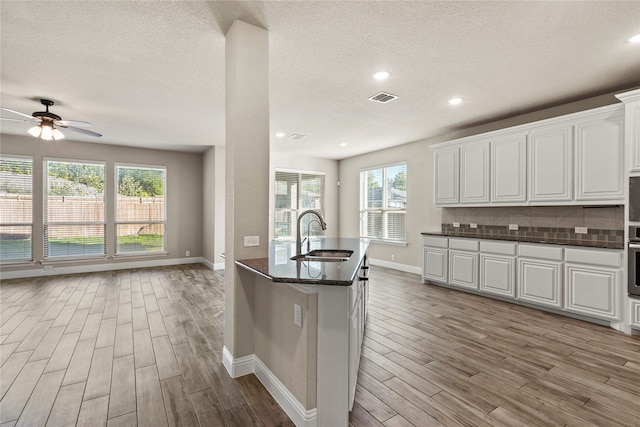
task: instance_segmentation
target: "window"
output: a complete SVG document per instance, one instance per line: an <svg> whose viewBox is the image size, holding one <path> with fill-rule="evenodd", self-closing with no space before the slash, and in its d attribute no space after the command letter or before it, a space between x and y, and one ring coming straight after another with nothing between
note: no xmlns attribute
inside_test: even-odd
<svg viewBox="0 0 640 427"><path fill-rule="evenodd" d="M379 240L404 243L406 239L406 200L407 170L406 163L402 163L373 169L362 170L360 174L360 236Z"/></svg>
<svg viewBox="0 0 640 427"><path fill-rule="evenodd" d="M32 253L32 160L28 158L0 156L0 261L15 260L32 260Z"/></svg>
<svg viewBox="0 0 640 427"><path fill-rule="evenodd" d="M161 167L149 167L116 165L116 174L117 195L116 200L116 255L154 253L165 252L165 230L166 224L165 205L166 169Z"/></svg>
<svg viewBox="0 0 640 427"><path fill-rule="evenodd" d="M292 171L276 171L275 190L275 231L274 235L276 239L287 240L295 240L296 234L297 217L303 211L309 209L315 209L323 213L324 205L324 190L325 174L304 173ZM305 235L309 221L314 218L309 216L301 226Z"/></svg>
<svg viewBox="0 0 640 427"><path fill-rule="evenodd" d="M46 191L44 199L44 258L51 258L91 256L105 256L105 166L101 163L49 160L45 160L45 183Z"/></svg>

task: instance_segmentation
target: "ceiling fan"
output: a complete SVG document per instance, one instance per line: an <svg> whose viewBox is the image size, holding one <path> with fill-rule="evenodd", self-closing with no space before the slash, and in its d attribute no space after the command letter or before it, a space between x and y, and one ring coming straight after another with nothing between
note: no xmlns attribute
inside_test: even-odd
<svg viewBox="0 0 640 427"><path fill-rule="evenodd" d="M40 103L46 107L46 111L37 111L29 115L9 108L1 107L4 110L20 116L28 118L30 120L0 117L0 120L17 121L21 121L36 124L28 130L28 133L35 137L39 137L45 140L59 140L65 137L63 133L57 128L61 128L88 135L98 137L103 136L99 133L81 128L84 127L93 126L91 123L83 121L62 120L61 117L53 113L49 112L49 107L54 105L53 101L46 99L41 99Z"/></svg>

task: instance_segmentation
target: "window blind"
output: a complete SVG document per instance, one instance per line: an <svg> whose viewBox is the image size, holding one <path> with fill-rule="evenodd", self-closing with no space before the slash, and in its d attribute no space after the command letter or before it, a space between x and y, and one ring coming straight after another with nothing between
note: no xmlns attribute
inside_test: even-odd
<svg viewBox="0 0 640 427"><path fill-rule="evenodd" d="M9 156L0 156L0 261L19 260L32 260L32 184L33 178L32 159Z"/></svg>
<svg viewBox="0 0 640 427"><path fill-rule="evenodd" d="M116 255L161 252L165 250L166 208L165 203L166 169L162 167L148 167L116 165L117 186L116 209Z"/></svg>
<svg viewBox="0 0 640 427"><path fill-rule="evenodd" d="M105 165L100 163L45 160L46 193L44 200L44 258L52 258L105 255Z"/></svg>
<svg viewBox="0 0 640 427"><path fill-rule="evenodd" d="M406 241L406 196L407 174L406 162L389 166L365 170L360 173L360 236L380 240L402 242Z"/></svg>

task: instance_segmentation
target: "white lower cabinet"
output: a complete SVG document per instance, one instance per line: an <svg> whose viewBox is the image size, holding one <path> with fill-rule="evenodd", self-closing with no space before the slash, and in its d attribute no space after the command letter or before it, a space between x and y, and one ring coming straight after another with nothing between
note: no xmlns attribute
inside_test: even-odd
<svg viewBox="0 0 640 427"><path fill-rule="evenodd" d="M633 328L637 328L640 329L640 300L632 299L630 299L630 323Z"/></svg>
<svg viewBox="0 0 640 427"><path fill-rule="evenodd" d="M565 284L565 310L572 312L602 319L616 321L620 320L620 292L622 269L622 251L611 251L580 249L566 249Z"/></svg>
<svg viewBox="0 0 640 427"><path fill-rule="evenodd" d="M542 306L595 318L616 322L621 320L623 250L581 248L547 244L504 242L466 238L451 238L437 237L435 241L425 236L423 277L425 281L433 281ZM640 328L640 300L631 300L631 322L632 327ZM437 246L426 246L427 243Z"/></svg>
<svg viewBox="0 0 640 427"><path fill-rule="evenodd" d="M554 261L546 261L535 259L520 258L518 264L518 300L555 308L562 308L562 263Z"/></svg>

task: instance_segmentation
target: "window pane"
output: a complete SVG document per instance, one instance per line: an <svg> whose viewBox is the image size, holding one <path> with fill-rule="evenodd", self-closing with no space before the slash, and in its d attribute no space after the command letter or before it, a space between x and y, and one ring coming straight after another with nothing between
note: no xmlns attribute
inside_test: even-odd
<svg viewBox="0 0 640 427"><path fill-rule="evenodd" d="M311 175L301 174L301 193L300 197L301 199L299 208L300 210L313 209L323 210L323 204L322 202L324 193L324 176L318 175Z"/></svg>
<svg viewBox="0 0 640 427"><path fill-rule="evenodd" d="M275 201L275 209L298 209L298 173L280 172L276 172Z"/></svg>
<svg viewBox="0 0 640 427"><path fill-rule="evenodd" d="M291 237L295 238L295 223L297 216L297 211L287 210L276 210L275 213L275 238L286 238Z"/></svg>
<svg viewBox="0 0 640 427"><path fill-rule="evenodd" d="M275 193L275 203L274 234L275 238L295 240L296 236L297 217L304 210L315 209L323 213L324 201L324 191L325 175L299 173L295 172L276 171ZM306 235L309 222L313 217L309 216L302 221L300 233ZM322 234L322 230L318 227L312 227L312 235Z"/></svg>
<svg viewBox="0 0 640 427"><path fill-rule="evenodd" d="M0 260L28 260L32 258L31 252L32 248L32 226L0 226Z"/></svg>
<svg viewBox="0 0 640 427"><path fill-rule="evenodd" d="M116 171L118 178L118 188L116 221L119 222L129 221L134 222L164 222L165 218L165 206L164 202L165 186L165 170L158 168L149 168L117 166Z"/></svg>
<svg viewBox="0 0 640 427"><path fill-rule="evenodd" d="M117 247L116 254L127 253L154 252L159 252L164 250L165 246L164 242L165 228L164 224L121 224L117 225Z"/></svg>
<svg viewBox="0 0 640 427"><path fill-rule="evenodd" d="M361 209L360 219L361 223L361 236L377 239L396 241L406 241L406 204L407 172L406 163L396 165L361 171L360 175L361 189L360 199Z"/></svg>
<svg viewBox="0 0 640 427"><path fill-rule="evenodd" d="M32 160L30 159L2 156L0 160L0 260L32 260L32 183L33 179Z"/></svg>
<svg viewBox="0 0 640 427"><path fill-rule="evenodd" d="M50 224L45 226L45 257L68 257L92 255L105 255L104 235L105 225L52 225Z"/></svg>

